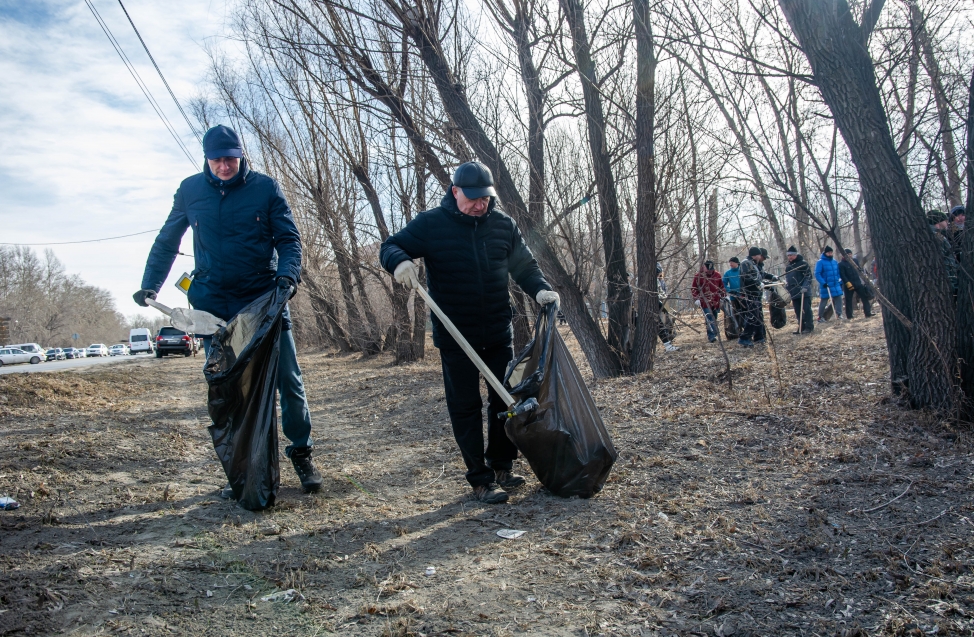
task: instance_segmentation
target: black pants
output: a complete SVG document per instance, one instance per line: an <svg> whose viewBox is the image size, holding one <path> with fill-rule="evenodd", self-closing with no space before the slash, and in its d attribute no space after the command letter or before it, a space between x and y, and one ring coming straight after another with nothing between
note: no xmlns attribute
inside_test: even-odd
<svg viewBox="0 0 974 637"><path fill-rule="evenodd" d="M495 481L494 470L510 470L517 455L517 448L506 435L503 419L497 418L498 413L506 411L507 406L488 384L488 406L487 447L485 452L484 443L480 372L464 352L457 348L441 348L440 352L444 381L446 400L454 435L467 468L466 479L474 487ZM502 380L508 364L513 358L513 348L509 345L474 348L497 379Z"/></svg>
<svg viewBox="0 0 974 637"><path fill-rule="evenodd" d="M862 302L864 313L867 317L872 315L871 304L868 298L870 296L862 284L857 285L853 284L855 293L854 295L852 290L846 290L845 295L845 310L847 319L852 319L855 305L855 299L857 295Z"/></svg>
<svg viewBox="0 0 974 637"><path fill-rule="evenodd" d="M810 294L806 293L798 296L793 296L792 301L795 314L800 324L799 328L801 332L811 332L814 328L814 317L812 311L812 300Z"/></svg>
<svg viewBox="0 0 974 637"><path fill-rule="evenodd" d="M743 329L740 335L740 340L757 341L762 341L766 339L762 302L760 297L743 297L743 300L745 309L743 313Z"/></svg>

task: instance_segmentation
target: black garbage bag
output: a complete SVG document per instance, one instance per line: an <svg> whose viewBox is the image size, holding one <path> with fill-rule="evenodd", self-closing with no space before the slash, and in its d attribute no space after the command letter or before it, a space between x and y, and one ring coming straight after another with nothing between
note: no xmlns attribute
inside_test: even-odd
<svg viewBox="0 0 974 637"><path fill-rule="evenodd" d="M738 339L743 328L743 322L740 317L738 305L729 297L723 297L720 302L724 315L724 325L725 337L729 340Z"/></svg>
<svg viewBox="0 0 974 637"><path fill-rule="evenodd" d="M204 371L208 386L208 412L213 423L209 428L214 446L238 503L247 510L263 510L274 504L279 483L278 435L275 396L278 379L279 341L283 315L290 292L277 288L250 304L213 336Z"/></svg>
<svg viewBox="0 0 974 637"><path fill-rule="evenodd" d="M776 329L780 329L786 326L787 322L787 313L785 308L788 306L788 300L787 302L774 286L769 288L769 307L770 319L772 326Z"/></svg>
<svg viewBox="0 0 974 637"><path fill-rule="evenodd" d="M505 426L506 433L526 459L540 482L551 492L562 497L579 496L585 498L593 496L602 489L617 455L601 417L580 373L556 328L557 305L553 303L544 307L536 322L534 338L510 365L504 380L512 395L520 401L535 397L540 405L537 409L508 419Z"/></svg>

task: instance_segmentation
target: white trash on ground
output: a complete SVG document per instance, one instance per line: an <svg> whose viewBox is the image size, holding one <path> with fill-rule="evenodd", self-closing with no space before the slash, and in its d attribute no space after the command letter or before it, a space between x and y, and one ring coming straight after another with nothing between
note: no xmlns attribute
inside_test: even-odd
<svg viewBox="0 0 974 637"><path fill-rule="evenodd" d="M289 589L285 591L281 591L261 597L261 601L266 602L276 602L280 601L285 603L289 603L295 600L304 600L305 598L303 595L294 589Z"/></svg>
<svg viewBox="0 0 974 637"><path fill-rule="evenodd" d="M527 532L523 530L507 529L501 529L497 531L497 535L502 538L507 539L515 539L519 538Z"/></svg>

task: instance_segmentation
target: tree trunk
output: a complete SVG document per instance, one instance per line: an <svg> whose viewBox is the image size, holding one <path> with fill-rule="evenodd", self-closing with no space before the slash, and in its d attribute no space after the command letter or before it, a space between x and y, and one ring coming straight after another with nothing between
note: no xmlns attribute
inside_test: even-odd
<svg viewBox="0 0 974 637"><path fill-rule="evenodd" d="M584 20L584 10L580 0L560 0L571 34L574 55L578 74L581 80L591 158L599 203L600 219L607 285L606 299L608 314L608 346L620 358L620 366L624 371L628 366L628 353L624 342L625 332L631 319L632 291L629 285L626 267L625 249L622 238L621 215L612 167L607 145L605 116L593 58Z"/></svg>
<svg viewBox="0 0 974 637"><path fill-rule="evenodd" d="M636 106L635 145L637 170L635 234L637 283L635 293L636 320L634 325L630 361L632 373L643 373L652 371L654 365L655 347L659 325L659 303L656 273L657 191L655 168L655 76L657 61L655 54L649 0L633 0L637 62L635 108Z"/></svg>
<svg viewBox="0 0 974 637"><path fill-rule="evenodd" d="M940 127L939 131L943 150L943 162L945 167L947 186L946 198L950 207L961 205L961 188L956 149L950 115L950 108L943 85L941 70L933 48L933 44L926 26L926 20L916 2L910 2L911 22L915 25L918 42L922 49L925 66L930 79L932 91L937 109Z"/></svg>
<svg viewBox="0 0 974 637"><path fill-rule="evenodd" d="M416 359L425 359L426 332L427 314L425 302L419 294L413 294L413 349ZM425 264L420 260L418 277L421 282L425 282Z"/></svg>
<svg viewBox="0 0 974 637"><path fill-rule="evenodd" d="M961 235L960 244L960 269L958 279L957 321L958 351L962 388L967 398L968 418L974 414L974 350L974 232L969 225ZM965 215L970 218L974 210L974 73L972 73L969 89L966 124L967 157L966 168L967 186Z"/></svg>
<svg viewBox="0 0 974 637"><path fill-rule="evenodd" d="M622 371L620 357L608 345L600 333L597 324L586 311L583 295L559 260L556 252L545 235L543 226L533 223L508 167L472 111L460 84L454 78L448 63L433 35L437 32L435 24L412 7L406 13L391 0L385 0L399 16L405 28L414 42L435 85L443 107L481 161L490 168L494 176L495 188L506 211L519 222L525 240L536 256L549 281L560 294L563 308L577 340L597 378L603 378L619 375Z"/></svg>
<svg viewBox="0 0 974 637"><path fill-rule="evenodd" d="M513 313L512 325L513 329L513 346L515 354L521 351L531 339L533 335L532 330L532 324L527 309L527 305L524 293L512 282L509 286L509 293L512 301Z"/></svg>
<svg viewBox="0 0 974 637"><path fill-rule="evenodd" d="M885 297L914 324L911 332L884 307L884 319L894 393L901 378L908 384L910 401L915 407L952 408L956 399L952 380L955 364L955 311L944 265L924 218L922 206L896 151L877 85L872 61L861 43L861 34L845 0L835 0L826 11L818 0L778 0L780 5L812 68L814 79L847 145L859 174Z"/></svg>

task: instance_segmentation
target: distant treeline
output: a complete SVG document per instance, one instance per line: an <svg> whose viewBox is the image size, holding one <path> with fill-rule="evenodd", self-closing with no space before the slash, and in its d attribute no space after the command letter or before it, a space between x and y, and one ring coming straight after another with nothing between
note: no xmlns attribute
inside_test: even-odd
<svg viewBox="0 0 974 637"><path fill-rule="evenodd" d="M87 346L92 343L113 343L127 338L130 323L134 326L156 327L143 317L135 317L130 321L116 309L114 299L107 290L88 284L79 276L66 273L64 266L50 249L39 255L28 247L0 247L0 317L10 318L10 342L15 343L35 342L47 347ZM79 334L77 341L72 339L73 334Z"/></svg>

